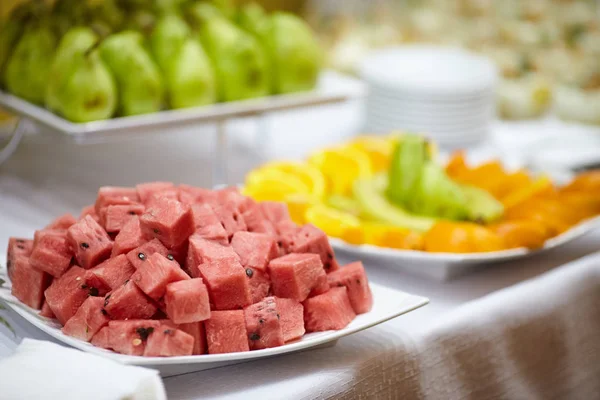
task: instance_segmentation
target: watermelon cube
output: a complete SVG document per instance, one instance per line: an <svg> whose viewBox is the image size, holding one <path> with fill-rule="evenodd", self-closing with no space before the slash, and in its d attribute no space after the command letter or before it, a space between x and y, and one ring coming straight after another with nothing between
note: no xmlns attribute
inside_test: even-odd
<svg viewBox="0 0 600 400"><path fill-rule="evenodd" d="M101 209L109 205L124 205L136 203L139 203L139 198L135 188L119 187L112 187L106 186L99 189L97 198L94 206L96 214L100 215Z"/></svg>
<svg viewBox="0 0 600 400"><path fill-rule="evenodd" d="M30 265L40 270L46 272L55 277L59 277L70 267L73 253L67 239L66 231L50 230L35 231L33 249L30 256Z"/></svg>
<svg viewBox="0 0 600 400"><path fill-rule="evenodd" d="M97 214L95 209L95 205L88 205L82 209L82 211L79 217L79 220L83 219L88 215L93 218L96 222L100 221L98 214Z"/></svg>
<svg viewBox="0 0 600 400"><path fill-rule="evenodd" d="M314 296L322 294L326 292L330 289L330 285L328 280L327 278L327 274L323 274L325 275L320 275L318 280L317 281L317 282L311 291L308 297L314 297Z"/></svg>
<svg viewBox="0 0 600 400"><path fill-rule="evenodd" d="M143 355L149 357L187 356L193 354L194 346L194 337L191 335L179 329L175 329L168 325L162 325L157 328L149 335Z"/></svg>
<svg viewBox="0 0 600 400"><path fill-rule="evenodd" d="M251 304L251 296L249 284L245 270L237 260L221 260L201 264L199 267L200 274L206 283L208 290L211 302L216 310L228 310L242 308Z"/></svg>
<svg viewBox="0 0 600 400"><path fill-rule="evenodd" d="M265 217L259 204L255 203L248 206L246 210L242 212L242 216L246 224L248 232L264 233L272 236L277 237L277 232L272 222Z"/></svg>
<svg viewBox="0 0 600 400"><path fill-rule="evenodd" d="M140 202L146 205L153 195L154 195L174 188L174 184L170 182L150 182L136 185L136 189Z"/></svg>
<svg viewBox="0 0 600 400"><path fill-rule="evenodd" d="M108 233L118 233L133 217L142 215L145 210L145 206L141 204L131 204L129 205L110 205L101 209L100 212L100 220L102 225Z"/></svg>
<svg viewBox="0 0 600 400"><path fill-rule="evenodd" d="M6 260L7 266L7 270L9 278L13 281L13 267L16 260L18 256L22 256L29 257L32 251L33 247L33 240L20 238L10 237L8 243Z"/></svg>
<svg viewBox="0 0 600 400"><path fill-rule="evenodd" d="M307 299L304 303L304 313L305 327L308 332L312 332L332 330L338 330L347 326L356 316L348 297L347 289L344 287L333 287L326 293Z"/></svg>
<svg viewBox="0 0 600 400"><path fill-rule="evenodd" d="M246 327L244 312L243 310L231 310L227 311L211 311L211 317L205 323L206 337L208 352L210 354L218 354L225 353L249 351L249 344Z"/></svg>
<svg viewBox="0 0 600 400"><path fill-rule="evenodd" d="M190 205L197 204L217 204L217 193L212 190L202 188L194 187L187 185L183 184L178 186L179 194L179 199L182 203Z"/></svg>
<svg viewBox="0 0 600 400"><path fill-rule="evenodd" d="M302 337L305 333L304 322L304 309L301 303L293 299L281 298L275 297L275 301L278 312L280 316L280 322L284 340L286 343Z"/></svg>
<svg viewBox="0 0 600 400"><path fill-rule="evenodd" d="M205 239L214 241L224 245L228 245L229 241L227 233L211 206L207 204L193 204L191 207L194 221L195 231L196 234Z"/></svg>
<svg viewBox="0 0 600 400"><path fill-rule="evenodd" d="M231 238L235 232L242 231L246 231L247 227L244 221L242 214L233 202L226 202L224 203L219 203L212 206L214 211L222 225L226 231L229 238Z"/></svg>
<svg viewBox="0 0 600 400"><path fill-rule="evenodd" d="M142 233L139 222L139 217L133 216L122 228L115 238L111 255L113 257L120 254L126 254L132 250L144 244L147 240Z"/></svg>
<svg viewBox="0 0 600 400"><path fill-rule="evenodd" d="M272 260L269 264L269 271L272 283L273 294L278 297L291 298L301 302L307 298L313 289L321 283L325 274L321 261L318 255L314 254L297 254L293 253Z"/></svg>
<svg viewBox="0 0 600 400"><path fill-rule="evenodd" d="M73 215L69 213L67 213L53 220L49 225L44 228L46 230L67 230L71 226L77 222L77 221Z"/></svg>
<svg viewBox="0 0 600 400"><path fill-rule="evenodd" d="M192 353L194 355L198 355L205 354L207 351L206 336L204 322L193 322L195 323L181 324L177 328L191 335L194 339L194 345Z"/></svg>
<svg viewBox="0 0 600 400"><path fill-rule="evenodd" d="M239 257L231 247L227 247L215 242L202 238L199 234L195 234L189 237L189 244L186 262L186 268L192 277L199 277L198 265L218 261L225 261L229 260L234 261L238 261Z"/></svg>
<svg viewBox="0 0 600 400"><path fill-rule="evenodd" d="M122 354L143 356L149 336L161 325L160 321L152 320L130 320L126 321L120 320L110 321L108 327L108 342L105 346Z"/></svg>
<svg viewBox="0 0 600 400"><path fill-rule="evenodd" d="M367 276L364 268L362 262L356 261L327 275L328 282L331 287L340 287L345 286L347 289L347 293L351 304L356 314L360 314L365 313L371 310L373 303L373 297L368 282Z"/></svg>
<svg viewBox="0 0 600 400"><path fill-rule="evenodd" d="M251 303L255 303L260 301L270 294L271 288L271 282L269 274L265 271L259 270L248 267L244 269L248 278L249 285L251 297Z"/></svg>
<svg viewBox="0 0 600 400"><path fill-rule="evenodd" d="M118 319L122 320L129 319L146 319L150 318L156 313L157 309L156 305L131 281L127 281L125 284L106 295L104 299L104 308L108 314L113 319Z"/></svg>
<svg viewBox="0 0 600 400"><path fill-rule="evenodd" d="M278 249L275 239L271 236L266 234L246 232L241 231L234 234L231 243L233 250L239 255L242 266L249 268L257 269L263 272L267 270L268 263L273 259L278 257Z"/></svg>
<svg viewBox="0 0 600 400"><path fill-rule="evenodd" d="M66 323L62 329L62 332L67 335L89 342L98 331L109 323L109 319L106 312L103 308L104 300L102 297L88 297L73 316Z"/></svg>
<svg viewBox="0 0 600 400"><path fill-rule="evenodd" d="M293 221L289 220L284 220L276 224L276 229L278 233L278 244L281 256L292 252L292 249L294 242L296 236L300 230L300 229Z"/></svg>
<svg viewBox="0 0 600 400"><path fill-rule="evenodd" d="M54 314L50 308L45 300L44 301L41 310L39 313L40 316L52 319L54 319L56 318Z"/></svg>
<svg viewBox="0 0 600 400"><path fill-rule="evenodd" d="M113 243L108 235L104 230L93 218L88 215L86 217L70 227L67 232L67 237L79 265L85 269L92 268L109 257L112 251Z"/></svg>
<svg viewBox="0 0 600 400"><path fill-rule="evenodd" d="M110 342L109 343L110 335L110 329L108 325L102 328L93 336L91 340L91 344L98 347L106 349L111 349Z"/></svg>
<svg viewBox="0 0 600 400"><path fill-rule="evenodd" d="M18 255L13 258L11 270L12 277L11 278L12 284L11 293L23 303L34 309L41 309L44 299L44 292L50 284L52 277L48 274L38 269L32 267L27 257L23 255Z"/></svg>
<svg viewBox="0 0 600 400"><path fill-rule="evenodd" d="M177 324L190 323L202 321L210 318L210 306L209 295L206 287L201 278L195 278L169 283L166 287L166 292L164 298L166 306L166 313L170 320Z"/></svg>
<svg viewBox="0 0 600 400"><path fill-rule="evenodd" d="M176 261L182 266L184 266L187 258L187 253L189 245L188 239L176 246L169 247L168 250L169 253L167 257L170 259L172 255L172 258Z"/></svg>
<svg viewBox="0 0 600 400"><path fill-rule="evenodd" d="M135 269L125 255L121 254L109 259L88 271L101 283L101 285L109 290L113 290L123 285L132 276L135 271Z"/></svg>
<svg viewBox="0 0 600 400"><path fill-rule="evenodd" d="M165 257L167 257L169 253L168 249L157 239L152 239L154 240L149 241L134 249L127 253L127 257L130 262L135 268L136 270L140 268L145 261L152 255L157 253Z"/></svg>
<svg viewBox="0 0 600 400"><path fill-rule="evenodd" d="M73 266L67 271L61 277L54 279L51 285L44 292L46 301L60 323L64 325L77 311L82 304L91 295L96 292L85 283L89 276L89 272L77 266Z"/></svg>
<svg viewBox="0 0 600 400"><path fill-rule="evenodd" d="M222 204L229 203L234 208L241 212L245 211L248 208L256 202L251 198L241 194L238 188L234 186L230 186L216 191L217 200L216 204Z"/></svg>
<svg viewBox="0 0 600 400"><path fill-rule="evenodd" d="M166 246L171 247L179 245L194 233L194 222L192 213L190 207L176 200L165 198L160 198L152 204L140 218L140 225L142 233L150 237L158 238Z"/></svg>
<svg viewBox="0 0 600 400"><path fill-rule="evenodd" d="M261 301L245 308L244 313L248 337L249 347L252 350L256 350L280 346L284 344L284 338L280 318L274 297L267 297Z"/></svg>
<svg viewBox="0 0 600 400"><path fill-rule="evenodd" d="M275 225L281 222L286 221L291 221L288 208L286 204L281 202L264 201L264 202L259 203L263 213L266 219L270 221Z"/></svg>
<svg viewBox="0 0 600 400"><path fill-rule="evenodd" d="M311 224L305 224L299 231L294 238L291 247L291 251L295 253L309 253L318 254L321 258L324 268L327 273L333 272L339 268L339 266L335 258L334 252L330 244L326 235L323 231Z"/></svg>
<svg viewBox="0 0 600 400"><path fill-rule="evenodd" d="M161 299L165 295L168 283L184 280L190 280L189 276L182 270L177 262L173 261L158 253L154 253L147 258L135 272L132 276L132 280L146 295L155 300Z"/></svg>

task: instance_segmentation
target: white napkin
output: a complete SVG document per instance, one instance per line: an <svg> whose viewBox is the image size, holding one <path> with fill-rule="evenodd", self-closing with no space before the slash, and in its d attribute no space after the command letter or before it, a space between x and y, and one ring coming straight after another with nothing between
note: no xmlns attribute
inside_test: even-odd
<svg viewBox="0 0 600 400"><path fill-rule="evenodd" d="M29 339L25 338L17 348L13 355L0 361L0 398L4 400L52 400L56 399L69 400L166 400L166 393L158 371L132 366L127 366L99 356L68 348L49 342Z"/></svg>

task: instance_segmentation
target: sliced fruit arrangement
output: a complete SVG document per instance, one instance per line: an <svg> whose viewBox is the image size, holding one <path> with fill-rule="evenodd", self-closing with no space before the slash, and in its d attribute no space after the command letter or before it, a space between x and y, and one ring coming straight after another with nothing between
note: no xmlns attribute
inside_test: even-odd
<svg viewBox="0 0 600 400"><path fill-rule="evenodd" d="M454 153L445 167L436 160L437 150L435 144L418 135L393 133L387 136L363 136L336 147L324 149L311 154L305 162L275 162L264 165L248 173L243 192L256 199L283 201L289 205L292 218L297 222L314 224L331 236L352 244L368 244L383 247L434 252L467 253L496 251L524 247L531 249L542 247L546 240L562 233L584 220L600 214L600 198L596 194L600 187L600 170L579 175L568 185L559 188L547 176L534 176L525 170L507 171L498 160L475 166L468 165L463 152Z"/></svg>
<svg viewBox="0 0 600 400"><path fill-rule="evenodd" d="M212 190L164 182L138 184L135 188L101 187L95 204L84 208L79 219L67 213L36 232L33 239L9 238L7 264L13 295L31 308L41 309L40 315L58 320L65 334L123 354L141 356L174 356L224 353L256 350L279 346L301 338L307 332L343 329L359 314L368 312L372 308L373 300L365 270L359 261L340 267L325 232L311 224L298 225L291 220L286 204L277 202L257 202L243 195L235 188ZM293 166L274 165L283 174L296 173L297 185L307 192L324 194L324 182Z"/></svg>

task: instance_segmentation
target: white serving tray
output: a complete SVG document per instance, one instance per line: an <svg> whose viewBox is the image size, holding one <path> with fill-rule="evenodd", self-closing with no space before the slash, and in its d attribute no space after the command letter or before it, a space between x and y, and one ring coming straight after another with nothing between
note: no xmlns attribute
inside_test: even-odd
<svg viewBox="0 0 600 400"><path fill-rule="evenodd" d="M516 260L548 251L570 242L580 237L596 228L600 227L600 215L582 222L562 234L548 240L542 248L535 250L520 248L493 252L479 253L434 253L412 250L403 250L367 245L353 245L336 238L330 238L330 242L338 254L348 258L364 260L367 269L370 265L385 265L393 268L439 281L446 281L468 273L490 264Z"/></svg>

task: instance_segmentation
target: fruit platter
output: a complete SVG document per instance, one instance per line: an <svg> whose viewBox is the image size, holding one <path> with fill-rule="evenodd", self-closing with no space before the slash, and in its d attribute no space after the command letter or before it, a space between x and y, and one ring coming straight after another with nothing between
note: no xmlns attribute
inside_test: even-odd
<svg viewBox="0 0 600 400"><path fill-rule="evenodd" d="M371 284L361 261L340 265L325 233L311 224L298 225L292 221L285 203L255 201L231 187L211 190L163 182L151 182L131 188L101 187L95 203L84 208L80 216L62 215L35 233L32 239L10 237L6 259L6 287L0 289L0 297L29 322L55 338L75 347L134 364L154 366L169 374L216 367L228 363L284 353L335 342L339 338L380 323L426 304L427 299Z"/></svg>
<svg viewBox="0 0 600 400"><path fill-rule="evenodd" d="M338 146L317 151L302 162L275 161L259 167L247 175L242 192L258 201L286 201L292 217L297 223L311 223L326 232L336 250L356 257L385 259L395 266L438 279L446 279L461 273L470 266L526 256L564 244L598 226L600 210L600 171L591 171L579 174L565 185L556 185L549 176L534 174L524 169L509 171L497 159L478 165L469 165L463 152L455 152L445 165L437 161L437 146L421 135L393 133L388 136L363 136Z"/></svg>

